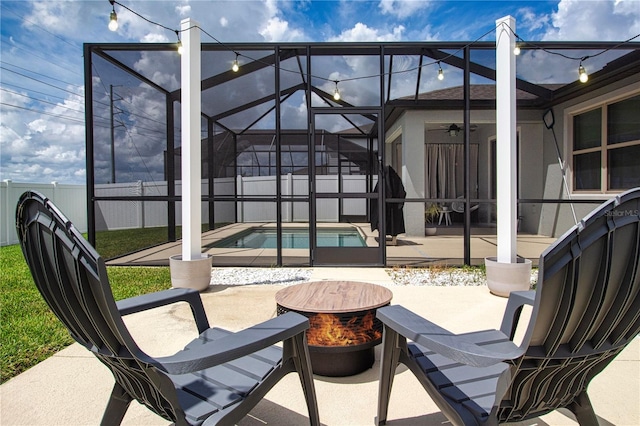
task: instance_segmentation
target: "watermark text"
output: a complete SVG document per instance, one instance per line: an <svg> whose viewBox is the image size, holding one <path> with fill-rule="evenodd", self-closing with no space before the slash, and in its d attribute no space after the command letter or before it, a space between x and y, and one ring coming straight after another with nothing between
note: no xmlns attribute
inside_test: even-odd
<svg viewBox="0 0 640 426"><path fill-rule="evenodd" d="M634 209L629 209L627 210L615 210L609 211L605 213L605 216L610 217L634 216L638 216L640 214L640 210Z"/></svg>

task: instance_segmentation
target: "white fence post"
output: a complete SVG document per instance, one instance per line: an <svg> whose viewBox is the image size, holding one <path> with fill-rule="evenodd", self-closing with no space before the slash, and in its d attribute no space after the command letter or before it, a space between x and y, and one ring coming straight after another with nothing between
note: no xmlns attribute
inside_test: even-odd
<svg viewBox="0 0 640 426"><path fill-rule="evenodd" d="M12 234L10 226L13 222L13 214L10 214L11 198L10 199L11 192L10 188L11 184L11 180L7 179L2 182L0 186L1 191L2 209L1 213L4 220L0 221L0 242L3 246L11 244L11 236L15 231Z"/></svg>
<svg viewBox="0 0 640 426"><path fill-rule="evenodd" d="M244 208L244 202L242 201L237 204L237 217L238 217L237 221L239 222L243 222L244 218L244 211L243 206ZM242 197L243 193L243 179L241 175L237 175L237 183L236 188L238 197Z"/></svg>
<svg viewBox="0 0 640 426"><path fill-rule="evenodd" d="M53 181L51 182L52 188L52 195L51 199L55 205L56 204L58 203L57 195L58 197L57 191L58 183L57 181Z"/></svg>
<svg viewBox="0 0 640 426"><path fill-rule="evenodd" d="M136 201L137 210L138 224L141 228L145 228L144 205L144 201ZM144 189L142 180L137 180L135 190L137 196L144 196Z"/></svg>

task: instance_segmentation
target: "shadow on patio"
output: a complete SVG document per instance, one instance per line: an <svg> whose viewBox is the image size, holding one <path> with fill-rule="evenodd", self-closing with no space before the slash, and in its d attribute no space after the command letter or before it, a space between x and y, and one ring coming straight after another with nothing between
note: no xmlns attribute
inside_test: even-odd
<svg viewBox="0 0 640 426"><path fill-rule="evenodd" d="M2 385L2 425L97 424L100 420L113 383L110 373L94 356L75 344ZM337 279L366 281L388 286L393 293L392 304L401 304L455 332L499 326L506 299L491 295L485 286L471 287L427 287L394 285L383 268L313 268L310 280ZM636 340L602 373L592 381L589 392L601 425L640 425L640 406L632 401L640 401L640 338ZM376 349L376 361L371 369L355 376L340 378L315 377L321 422L326 425L372 425L376 414L380 349ZM276 315L275 293L284 286L271 284L237 286L215 285L201 295L211 324L237 331ZM175 306L128 316L125 320L143 349L154 355L172 354L197 334L187 305ZM396 377L391 395L388 425L441 425L447 421L411 373L401 366ZM307 423L306 408L297 376L290 374L270 391L265 398L239 425L302 425ZM162 425L168 423L134 402L122 423L126 425ZM576 424L569 412L555 412L522 424L533 425L570 425ZM526 322L529 312L525 312L522 322Z"/></svg>

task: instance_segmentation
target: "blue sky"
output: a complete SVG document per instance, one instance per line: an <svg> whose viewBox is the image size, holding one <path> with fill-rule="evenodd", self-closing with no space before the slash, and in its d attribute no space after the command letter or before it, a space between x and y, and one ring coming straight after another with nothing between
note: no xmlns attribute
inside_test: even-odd
<svg viewBox="0 0 640 426"><path fill-rule="evenodd" d="M124 4L152 21L177 29L182 18L192 17L199 21L202 28L223 42L266 41L471 41L492 30L496 19L509 14L516 18L518 35L526 40L606 40L621 41L640 34L640 0L472 1L381 0L373 1L249 1L121 1ZM116 5L121 28L116 32L109 32L107 23L111 6L107 0L83 1L2 1L0 5L1 22L0 97L0 179L11 179L17 182L35 182L86 183L82 46L83 42L174 42L175 34L151 24ZM493 40L493 31L484 40ZM202 42L212 42L203 35Z"/></svg>

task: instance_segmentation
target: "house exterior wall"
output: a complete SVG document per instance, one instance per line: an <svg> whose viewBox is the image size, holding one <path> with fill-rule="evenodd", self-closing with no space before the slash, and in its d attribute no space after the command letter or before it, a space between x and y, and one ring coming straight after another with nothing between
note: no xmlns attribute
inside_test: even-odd
<svg viewBox="0 0 640 426"><path fill-rule="evenodd" d="M453 139L443 130L439 131L437 126L443 123L462 123L462 111L438 110L410 111L405 113L390 127L386 137L387 146L385 164L392 164L392 155L394 144L401 143L403 155L401 159L403 180L408 198L424 198L425 160L424 149L417 150L429 143L464 143L462 134ZM544 129L541 110L527 110L518 112L517 126L520 137L519 169L521 178L520 191L520 198L539 199L543 197ZM496 137L495 120L495 110L477 110L471 112L471 122L477 126L476 130L470 133L470 143L478 145L478 176L477 199L490 199L491 169L491 157L490 141ZM421 235L424 231L424 203L405 203L405 222L408 235ZM542 209L540 204L526 204L521 207L521 231L537 233ZM495 223L495 207L483 203L478 212L478 221L482 224ZM417 131L421 128L422 132L419 140ZM410 136L406 133L408 129L412 132Z"/></svg>
<svg viewBox="0 0 640 426"><path fill-rule="evenodd" d="M543 198L543 160L544 146L543 141L545 128L542 122L542 111L526 110L518 114L517 130L520 138L519 159L519 184L518 193L520 199L538 199ZM541 203L520 203L518 214L520 218L520 231L535 234L540 234L539 226L541 210Z"/></svg>
<svg viewBox="0 0 640 426"><path fill-rule="evenodd" d="M544 110L517 110L517 127L520 140L519 163L519 199L530 199L593 200L593 203L572 203L578 221L595 208L602 201L616 194L572 194L568 196L565 189L552 130L546 129L543 119ZM387 164L391 164L392 142L402 143L402 175L409 198L424 198L424 143L462 143L464 138L450 138L444 133L428 132L429 124L440 123L462 123L462 111L431 110L426 111L407 111L390 128L386 136L388 158L384 159ZM624 95L637 94L640 82L640 74L635 74L553 107L555 119L554 127L562 160L566 163L567 185L572 189L571 153L569 125L570 113L598 102L606 102ZM520 218L520 231L554 237L559 237L575 224L570 203L521 203L518 214ZM478 169L478 199L490 199L491 162L490 140L495 137L495 111L491 110L471 111L471 122L478 125L477 130L471 133L471 143L479 144ZM408 236L421 234L424 223L422 203L405 203L405 220ZM480 207L478 219L480 223L490 223L495 214L487 204ZM422 138L417 136L422 127Z"/></svg>
<svg viewBox="0 0 640 426"><path fill-rule="evenodd" d="M605 102L638 91L640 80L640 74L635 74L606 86L592 91L588 94L557 105L553 108L555 116L555 131L562 157L567 165L567 172L568 186L572 188L571 151L569 126L570 112L587 107L596 102ZM544 198L569 199L564 189L561 172L559 167L552 132L544 130L544 154L542 167L543 171L542 181L544 190ZM540 234L558 237L568 230L574 223L570 204L544 204L542 208L538 228ZM578 221L600 204L599 200L607 199L616 194L572 194L569 198L577 200L586 200L593 199L594 203L577 203L573 204Z"/></svg>

